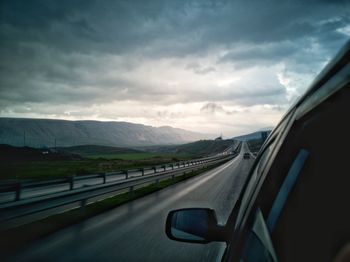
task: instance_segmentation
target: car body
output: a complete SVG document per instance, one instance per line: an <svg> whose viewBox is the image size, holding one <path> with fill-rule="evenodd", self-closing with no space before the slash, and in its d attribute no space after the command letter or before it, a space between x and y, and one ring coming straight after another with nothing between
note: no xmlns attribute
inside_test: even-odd
<svg viewBox="0 0 350 262"><path fill-rule="evenodd" d="M250 153L244 153L243 155L243 159L250 159Z"/></svg>
<svg viewBox="0 0 350 262"><path fill-rule="evenodd" d="M208 232L203 239L192 240L192 236L173 235L169 228L181 225L181 221L173 221L169 216L166 224L168 236L175 240L199 243L206 243L210 241L224 241L228 244L221 261L333 261L342 254L350 255L350 173L348 163L350 157L347 153L350 147L350 43L349 41L313 82L307 91L288 111L264 143L254 162L239 198L224 226L214 224L206 218L216 216L213 210L206 210L207 214L197 218L198 224L207 221ZM192 212L190 208L178 212Z"/></svg>

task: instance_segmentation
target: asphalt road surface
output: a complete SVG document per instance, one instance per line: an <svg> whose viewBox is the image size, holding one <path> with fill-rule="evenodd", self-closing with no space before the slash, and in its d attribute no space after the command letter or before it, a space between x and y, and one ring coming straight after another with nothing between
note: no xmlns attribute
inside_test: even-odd
<svg viewBox="0 0 350 262"><path fill-rule="evenodd" d="M215 209L220 224L225 223L237 199L253 160L243 160L243 153L248 151L247 145L243 143L241 153L234 159L216 168L201 175L169 187L150 195L121 206L78 224L67 228L49 236L29 246L12 257L11 261L192 261L219 261L225 248L226 243L192 244L173 241L168 239L164 232L166 216L170 210L188 207L207 207Z"/></svg>

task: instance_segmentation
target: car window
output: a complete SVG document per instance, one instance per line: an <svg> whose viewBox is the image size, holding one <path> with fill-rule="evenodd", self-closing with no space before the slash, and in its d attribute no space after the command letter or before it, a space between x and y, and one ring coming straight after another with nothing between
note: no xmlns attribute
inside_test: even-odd
<svg viewBox="0 0 350 262"><path fill-rule="evenodd" d="M254 221L248 232L248 235L242 255L241 261L256 261L273 262L278 261L270 234L273 230L276 222L282 209L285 204L289 194L293 187L300 173L309 154L308 150L301 149L295 158L289 169L288 173L284 180L274 201L273 206L266 220L265 219L259 206L256 209Z"/></svg>
<svg viewBox="0 0 350 262"><path fill-rule="evenodd" d="M271 209L266 205L266 214L269 218L267 223L272 233L271 237L277 254L281 261L332 261L337 251L350 240L350 213L343 199L350 199L350 193L349 189L350 179L349 173L343 171L348 169L348 157L347 150L350 146L349 134L350 126L344 122L344 118L338 117L349 111L350 85L338 92L334 94L319 107L310 111L298 120L290 137L281 152L282 156L278 160L273 172L277 174L289 160L284 156L294 154L295 148L303 148L308 151L309 155L293 188L290 192L286 201L281 197L282 201L276 201L280 192L276 193ZM269 202L267 194L273 190L271 186L276 179L275 175L273 180L266 181L265 189L262 194L266 200L261 199L261 203Z"/></svg>
<svg viewBox="0 0 350 262"><path fill-rule="evenodd" d="M258 207L256 212L253 225L251 229L248 233L248 237L244 249L243 254L240 261L245 262L257 262L261 261L268 262L274 262L278 261L276 255L270 236L268 229L261 211Z"/></svg>
<svg viewBox="0 0 350 262"><path fill-rule="evenodd" d="M268 165L267 164L272 162L271 159L276 152L277 143L281 144L282 141L289 131L289 129L294 119L294 111L292 111L282 119L283 120L272 133L269 137L268 141L263 145L262 152L259 157L255 160L255 164L252 168L251 174L243 192L243 194L240 209L239 209L236 221L238 223L242 223L241 219L243 218L244 214L252 196L261 177Z"/></svg>
<svg viewBox="0 0 350 262"><path fill-rule="evenodd" d="M254 186L256 183L258 178L262 171L271 152L273 147L274 147L276 139L275 140L276 135L271 141L267 147L265 147L265 148L252 172L244 192L243 194L242 201L243 205L249 201L249 197L250 197L255 187ZM244 208L240 208L237 218L237 221L240 221L244 213Z"/></svg>
<svg viewBox="0 0 350 262"><path fill-rule="evenodd" d="M295 184L300 172L303 167L305 162L309 155L308 151L304 149L301 149L292 164L286 177L283 182L279 191L274 201L271 209L269 213L267 221L267 225L271 233L273 231L274 227L279 216L287 200L289 194Z"/></svg>
<svg viewBox="0 0 350 262"><path fill-rule="evenodd" d="M348 137L350 126L344 124L344 119L338 117L348 110L348 99L350 95L350 87L334 95L315 111L311 111L302 118L294 122L283 144L279 149L266 175L261 188L257 187L258 197L253 201L251 212L245 211L252 217L256 207L260 209L266 221L277 256L280 261L330 261L336 251L349 239L350 233L349 227L350 215L345 212L344 199L350 199L348 187L350 178L344 171L347 167L348 158L346 154L339 153L339 143L342 144L343 149L350 148ZM248 221L247 226L242 232L248 231L253 218L245 219Z"/></svg>

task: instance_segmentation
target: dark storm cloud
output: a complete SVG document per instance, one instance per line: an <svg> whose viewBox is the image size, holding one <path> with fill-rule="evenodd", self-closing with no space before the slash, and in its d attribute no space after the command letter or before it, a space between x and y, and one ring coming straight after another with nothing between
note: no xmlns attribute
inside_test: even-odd
<svg viewBox="0 0 350 262"><path fill-rule="evenodd" d="M3 44L16 42L21 40L26 42L39 43L67 52L107 52L118 53L143 49L147 44L151 51L162 51L166 53L184 55L191 54L196 50L201 53L214 45L221 44L230 46L240 41L256 43L275 42L298 39L304 37L314 37L319 38L331 33L341 38L341 34L334 33L336 29L348 24L349 6L345 1L338 3L333 2L303 1L288 2L278 1L211 1L62 1L2 1L1 14L1 30L4 35ZM320 22L331 18L338 18L334 21L326 22L320 27Z"/></svg>
<svg viewBox="0 0 350 262"><path fill-rule="evenodd" d="M332 56L337 49L346 41L347 37L338 30L349 25L350 6L348 1L295 1L291 2L273 1L109 1L43 1L1 1L0 14L0 107L10 108L25 102L63 104L106 103L116 100L168 101L177 102L231 100L246 104L267 103L280 104L285 102L285 88L278 83L271 84L255 83L245 86L242 82L236 90L215 93L190 90L185 94L164 87L160 84L153 84L141 79L131 79L126 75L142 63L143 59L175 58L192 56L204 57L220 49L230 50L218 59L217 63L233 63L235 68L248 68L258 65L270 65L282 60L289 61L297 71L304 67L316 68L311 63L319 64ZM191 69L198 75L206 75L216 71L216 67L197 65ZM318 45L317 52L323 52L319 61L314 52L310 50L314 44ZM112 62L110 57L115 57L119 62Z"/></svg>
<svg viewBox="0 0 350 262"><path fill-rule="evenodd" d="M220 63L233 63L236 69L250 67L256 65L268 65L280 62L286 62L296 70L304 71L306 69L301 67L305 65L310 68L315 68L332 57L334 53L349 38L336 29L347 27L350 23L350 18L347 16L334 16L334 18L327 20L315 21L311 24L305 24L298 29L299 34L293 34L293 26L284 32L292 35L294 38L290 39L286 34L284 39L274 42L272 37L270 41L265 41L258 43L253 42L235 48L231 51L221 57L218 61ZM314 44L319 44L318 50L311 50ZM298 64L298 66L293 66L293 63Z"/></svg>

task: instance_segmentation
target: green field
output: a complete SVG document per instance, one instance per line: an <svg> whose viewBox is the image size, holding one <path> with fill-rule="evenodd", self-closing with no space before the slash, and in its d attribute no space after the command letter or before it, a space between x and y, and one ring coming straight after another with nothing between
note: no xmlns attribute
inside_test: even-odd
<svg viewBox="0 0 350 262"><path fill-rule="evenodd" d="M223 152L226 149L234 144L233 140L226 139L228 140L202 140L191 143L186 144L177 146L176 148L176 152L181 153L186 153L194 155L201 157L219 153Z"/></svg>
<svg viewBox="0 0 350 262"><path fill-rule="evenodd" d="M1 163L0 167L3 171L1 174L0 179L44 179L53 178L66 177L74 175L79 175L91 173L98 171L103 171L98 167L98 162L94 161L85 160L79 161L75 161L27 161L11 163Z"/></svg>
<svg viewBox="0 0 350 262"><path fill-rule="evenodd" d="M91 154L87 156L88 158L95 159L101 158L108 159L115 159L130 160L134 160L155 159L165 159L163 158L170 159L190 159L192 155L188 153L168 153L148 152L133 152L131 153L117 153L101 154L95 153L97 154Z"/></svg>
<svg viewBox="0 0 350 262"><path fill-rule="evenodd" d="M81 156L86 157L98 155L112 155L116 154L133 153L140 153L144 151L142 151L129 148L114 147L110 146L89 145L83 145L79 146L74 146L70 147L60 148L59 151L65 153L77 154Z"/></svg>
<svg viewBox="0 0 350 262"><path fill-rule="evenodd" d="M140 160L153 159L151 158L158 159L171 159L175 158L184 159L190 159L194 155L186 152L179 153L169 152L150 152L143 150L139 150L127 148L113 147L106 146L88 145L82 146L77 146L65 148L61 148L62 152L66 152L76 154L89 159L105 159L109 160L113 159L126 160Z"/></svg>
<svg viewBox="0 0 350 262"><path fill-rule="evenodd" d="M231 140L221 140L217 141L211 140L203 140L183 145L158 147L158 150L148 151L127 148L92 145L86 145L60 148L55 152L48 153L43 155L40 149L30 148L25 148L6 146L0 147L0 179L45 179L66 177L129 169L158 165L196 158L210 154L221 152L234 142Z"/></svg>
<svg viewBox="0 0 350 262"><path fill-rule="evenodd" d="M95 155L79 160L53 160L31 161L0 161L0 168L2 171L0 174L0 179L42 179L57 178L96 173L120 170L137 168L156 165L190 159L190 154L162 153L156 153L139 152L135 153L125 153L115 154Z"/></svg>

